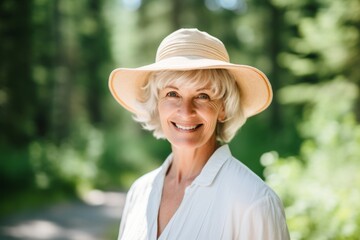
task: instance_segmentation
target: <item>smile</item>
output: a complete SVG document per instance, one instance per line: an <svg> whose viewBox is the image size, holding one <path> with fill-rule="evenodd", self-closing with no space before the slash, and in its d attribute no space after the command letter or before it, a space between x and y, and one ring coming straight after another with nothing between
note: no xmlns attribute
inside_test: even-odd
<svg viewBox="0 0 360 240"><path fill-rule="evenodd" d="M186 126L182 125L172 122L173 125L178 129L185 131L191 131L196 129L200 127L203 124L191 125Z"/></svg>

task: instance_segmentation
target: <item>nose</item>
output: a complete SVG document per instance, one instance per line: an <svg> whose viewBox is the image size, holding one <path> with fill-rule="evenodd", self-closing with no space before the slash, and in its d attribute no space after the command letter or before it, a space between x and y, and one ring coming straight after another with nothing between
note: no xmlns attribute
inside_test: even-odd
<svg viewBox="0 0 360 240"><path fill-rule="evenodd" d="M190 99L185 99L183 98L179 103L177 111L179 115L186 117L187 116L191 116L195 114L195 107L193 101Z"/></svg>

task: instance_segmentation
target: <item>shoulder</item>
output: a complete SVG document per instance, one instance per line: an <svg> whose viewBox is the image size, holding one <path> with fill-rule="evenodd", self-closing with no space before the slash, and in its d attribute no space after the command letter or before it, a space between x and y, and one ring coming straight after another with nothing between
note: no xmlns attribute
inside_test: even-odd
<svg viewBox="0 0 360 240"><path fill-rule="evenodd" d="M275 201L280 203L280 200L275 192L258 176L251 170L241 162L233 156L229 156L227 160L219 173L219 177L222 183L221 184L224 188L228 190L234 200L239 201L243 204L247 205L248 204L250 205L262 199L266 199L271 198Z"/></svg>
<svg viewBox="0 0 360 240"><path fill-rule="evenodd" d="M132 210L136 205L137 207L142 206L142 207L146 206L151 193L152 192L159 187L159 184L157 184L157 180L159 175L159 173L161 173L160 169L156 169L142 176L135 181L132 185L127 193L125 208L129 211L133 211Z"/></svg>
<svg viewBox="0 0 360 240"><path fill-rule="evenodd" d="M129 193L139 192L143 192L144 191L150 187L152 187L153 184L156 178L160 173L161 172L161 168L158 168L154 170L143 175L136 180L134 182L130 188L129 191Z"/></svg>
<svg viewBox="0 0 360 240"><path fill-rule="evenodd" d="M224 201L228 204L232 221L233 221L236 226L241 226L240 229L235 230L237 236L241 239L289 239L289 237L283 205L280 199L277 195L263 180L237 159L231 156L227 160L219 174L219 180L223 179L220 184L227 197ZM257 227L258 231L252 231Z"/></svg>
<svg viewBox="0 0 360 240"><path fill-rule="evenodd" d="M134 234L139 237L135 238L140 239L139 235L140 236L146 233L146 225L147 227L146 218L147 211L149 200L154 187L156 189L156 182L160 173L161 173L161 167L142 176L135 181L130 188L127 194L125 206L123 210L123 213L120 226L120 235L119 239L135 239Z"/></svg>

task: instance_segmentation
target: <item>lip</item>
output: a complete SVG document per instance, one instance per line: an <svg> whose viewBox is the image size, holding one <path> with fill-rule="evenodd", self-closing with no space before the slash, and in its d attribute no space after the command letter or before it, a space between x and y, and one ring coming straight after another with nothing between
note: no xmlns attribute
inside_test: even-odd
<svg viewBox="0 0 360 240"><path fill-rule="evenodd" d="M171 122L174 127L178 130L184 132L191 132L195 131L203 125L204 124L183 124L172 122Z"/></svg>

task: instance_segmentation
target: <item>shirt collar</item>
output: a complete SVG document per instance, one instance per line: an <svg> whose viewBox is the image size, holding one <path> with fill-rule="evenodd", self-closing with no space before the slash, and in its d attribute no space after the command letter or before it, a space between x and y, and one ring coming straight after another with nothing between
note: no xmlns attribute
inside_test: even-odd
<svg viewBox="0 0 360 240"><path fill-rule="evenodd" d="M228 145L223 145L217 149L209 159L203 168L201 172L194 181L193 184L196 184L202 186L207 186L211 185L223 165L230 156L231 158L231 153Z"/></svg>
<svg viewBox="0 0 360 240"><path fill-rule="evenodd" d="M193 183L202 186L207 186L211 185L221 168L228 158L231 157L231 153L228 145L227 144L220 147L214 152L205 165L200 173L195 179ZM167 171L172 161L172 154L170 154L162 165L158 179L161 183L164 179Z"/></svg>
<svg viewBox="0 0 360 240"><path fill-rule="evenodd" d="M166 159L163 163L159 169L157 174L156 175L154 182L154 186L156 186L158 191L162 191L163 184L165 177L166 174L168 169L172 162L173 156L172 152Z"/></svg>

